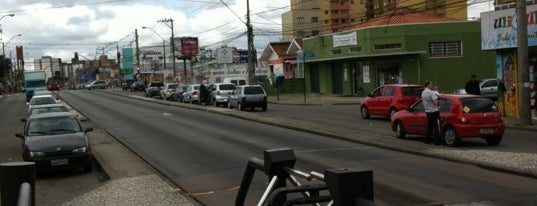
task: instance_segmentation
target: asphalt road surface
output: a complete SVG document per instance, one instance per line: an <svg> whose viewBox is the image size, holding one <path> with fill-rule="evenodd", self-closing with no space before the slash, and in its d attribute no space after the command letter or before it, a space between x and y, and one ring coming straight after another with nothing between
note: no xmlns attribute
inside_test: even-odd
<svg viewBox="0 0 537 206"><path fill-rule="evenodd" d="M93 91L79 90L62 92L62 98L89 118L93 126L103 128L141 157L165 176L205 205L233 205L236 193L248 159L252 157L262 158L262 152L267 149L286 147L294 149L297 159L296 168L305 171L315 171L322 172L326 169L339 168L372 169L374 173L375 200L378 205L416 205L465 203L487 201L504 205L519 205L537 200L537 179L492 171L471 165L442 160L383 149L293 130L258 123L218 114L159 104ZM252 205L267 185L266 178L258 173L250 190L246 205ZM299 111L282 111L291 114L301 115Z"/></svg>

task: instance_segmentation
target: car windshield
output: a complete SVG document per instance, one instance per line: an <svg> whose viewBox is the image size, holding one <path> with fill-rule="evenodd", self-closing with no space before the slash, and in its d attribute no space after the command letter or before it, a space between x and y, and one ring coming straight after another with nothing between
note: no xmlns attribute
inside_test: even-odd
<svg viewBox="0 0 537 206"><path fill-rule="evenodd" d="M43 97L41 98L36 98L32 100L31 105L36 105L51 104L55 104L57 103L53 97Z"/></svg>
<svg viewBox="0 0 537 206"><path fill-rule="evenodd" d="M223 84L219 85L220 90L235 90L236 86L233 84Z"/></svg>
<svg viewBox="0 0 537 206"><path fill-rule="evenodd" d="M475 113L494 112L498 112L498 109L496 105L492 100L485 98L480 97L476 97L474 98L461 98L462 107L464 112L467 113Z"/></svg>
<svg viewBox="0 0 537 206"><path fill-rule="evenodd" d="M245 87L244 90L244 94L264 94L264 90L260 87L256 86L257 87Z"/></svg>
<svg viewBox="0 0 537 206"><path fill-rule="evenodd" d="M27 130L28 136L48 135L57 134L74 133L83 131L78 122L74 116L61 116L63 117L40 118L32 119L28 122L28 126Z"/></svg>
<svg viewBox="0 0 537 206"><path fill-rule="evenodd" d="M61 112L68 112L68 110L67 108L62 106L63 107L52 107L36 108L32 108L30 112L30 115L44 113Z"/></svg>
<svg viewBox="0 0 537 206"><path fill-rule="evenodd" d="M150 87L162 87L163 85L163 84L158 82L154 82L150 84Z"/></svg>
<svg viewBox="0 0 537 206"><path fill-rule="evenodd" d="M424 89L423 87L402 87L401 89L403 96L417 96L421 95L421 94Z"/></svg>

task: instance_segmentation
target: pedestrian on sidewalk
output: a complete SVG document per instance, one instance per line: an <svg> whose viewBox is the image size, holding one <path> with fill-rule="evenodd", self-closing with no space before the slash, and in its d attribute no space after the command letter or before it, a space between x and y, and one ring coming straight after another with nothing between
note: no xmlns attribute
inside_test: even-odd
<svg viewBox="0 0 537 206"><path fill-rule="evenodd" d="M430 136L434 131L433 138L434 144L438 146L440 145L439 124L439 120L440 116L439 109L438 97L437 93L433 89L433 85L432 81L426 81L424 85L425 87L422 93L422 99L424 107L427 117L428 121L425 139L424 142L429 145L430 141Z"/></svg>
<svg viewBox="0 0 537 206"><path fill-rule="evenodd" d="M480 95L480 90L479 81L477 79L475 74L473 74L472 76L471 74L471 79L466 83L465 87L465 91L467 94Z"/></svg>

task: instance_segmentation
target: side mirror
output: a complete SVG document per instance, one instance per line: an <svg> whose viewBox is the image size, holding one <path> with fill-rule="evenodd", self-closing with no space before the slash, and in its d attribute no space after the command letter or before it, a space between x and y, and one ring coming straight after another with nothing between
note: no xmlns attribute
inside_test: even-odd
<svg viewBox="0 0 537 206"><path fill-rule="evenodd" d="M372 97L372 94L371 93L366 96L371 97Z"/></svg>
<svg viewBox="0 0 537 206"><path fill-rule="evenodd" d="M409 112L412 112L412 109L410 107L406 107L405 110Z"/></svg>
<svg viewBox="0 0 537 206"><path fill-rule="evenodd" d="M89 127L91 128L87 128L83 131L86 133L93 131L93 128Z"/></svg>
<svg viewBox="0 0 537 206"><path fill-rule="evenodd" d="M25 118L21 118L20 121L23 122L27 122L27 119Z"/></svg>
<svg viewBox="0 0 537 206"><path fill-rule="evenodd" d="M21 133L16 133L15 136L19 138L24 138L24 135Z"/></svg>

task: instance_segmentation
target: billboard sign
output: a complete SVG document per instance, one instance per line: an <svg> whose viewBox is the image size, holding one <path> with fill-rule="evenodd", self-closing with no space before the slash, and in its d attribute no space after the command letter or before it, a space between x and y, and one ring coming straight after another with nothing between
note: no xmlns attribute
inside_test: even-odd
<svg viewBox="0 0 537 206"><path fill-rule="evenodd" d="M517 48L517 16L515 8L501 10L481 13L481 44L483 50L487 50L509 48ZM537 5L529 5L526 9L527 28L528 38L528 46L537 46Z"/></svg>
<svg viewBox="0 0 537 206"><path fill-rule="evenodd" d="M197 56L198 54L199 49L198 44L198 38L196 37L181 37L180 42L181 55L184 56Z"/></svg>
<svg viewBox="0 0 537 206"><path fill-rule="evenodd" d="M220 63L233 63L233 49L230 47L226 47L224 48L220 48L216 49L217 55L217 62Z"/></svg>

